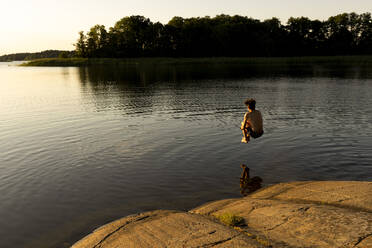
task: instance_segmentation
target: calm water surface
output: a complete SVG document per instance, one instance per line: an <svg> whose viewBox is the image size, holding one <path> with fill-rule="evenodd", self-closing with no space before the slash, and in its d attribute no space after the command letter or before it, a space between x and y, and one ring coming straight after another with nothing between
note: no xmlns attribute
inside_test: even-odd
<svg viewBox="0 0 372 248"><path fill-rule="evenodd" d="M12 64L0 63L0 247L66 247L104 223L129 214L160 208L186 210L208 201L239 196L240 163L246 163L251 169L252 174L261 176L266 184L296 180L372 180L372 68L350 66L346 67L321 65L303 66L266 66L251 68L238 65L149 65L77 68L55 68L17 67ZM240 144L241 134L239 126L245 110L242 101L249 96L257 99L257 108L264 114L265 136L248 144Z"/></svg>

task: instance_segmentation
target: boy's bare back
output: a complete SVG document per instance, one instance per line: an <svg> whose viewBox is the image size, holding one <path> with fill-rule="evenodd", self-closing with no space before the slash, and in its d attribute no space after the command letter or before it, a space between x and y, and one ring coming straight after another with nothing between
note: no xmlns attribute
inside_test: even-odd
<svg viewBox="0 0 372 248"><path fill-rule="evenodd" d="M245 105L247 106L248 111L245 115L242 123L241 128L243 135L242 143L247 143L250 141L250 137L257 138L262 136L264 132L263 129L263 120L261 112L255 109L256 101L253 99L249 99L245 101Z"/></svg>

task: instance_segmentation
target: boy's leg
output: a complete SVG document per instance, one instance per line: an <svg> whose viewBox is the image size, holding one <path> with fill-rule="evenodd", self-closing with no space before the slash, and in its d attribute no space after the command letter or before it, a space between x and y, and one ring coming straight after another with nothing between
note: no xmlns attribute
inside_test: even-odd
<svg viewBox="0 0 372 248"><path fill-rule="evenodd" d="M247 143L250 139L249 131L246 129L244 129L242 130L243 136L242 142Z"/></svg>
<svg viewBox="0 0 372 248"><path fill-rule="evenodd" d="M242 130L243 136L243 137L241 141L241 142L246 143L247 142L246 137L246 130L244 129Z"/></svg>

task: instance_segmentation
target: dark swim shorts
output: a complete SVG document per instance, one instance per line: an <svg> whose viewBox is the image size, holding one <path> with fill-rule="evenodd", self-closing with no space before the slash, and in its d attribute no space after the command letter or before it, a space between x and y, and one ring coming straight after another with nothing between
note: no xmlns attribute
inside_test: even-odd
<svg viewBox="0 0 372 248"><path fill-rule="evenodd" d="M264 133L264 131L260 132L257 132L253 131L250 127L247 129L250 135L250 137L253 137L255 139L261 137Z"/></svg>

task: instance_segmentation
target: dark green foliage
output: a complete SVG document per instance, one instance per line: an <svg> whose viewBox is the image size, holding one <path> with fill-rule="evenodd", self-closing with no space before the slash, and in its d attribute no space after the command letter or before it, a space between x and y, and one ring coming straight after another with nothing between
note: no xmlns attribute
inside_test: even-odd
<svg viewBox="0 0 372 248"><path fill-rule="evenodd" d="M85 66L108 65L179 65L209 65L213 66L224 65L233 65L248 66L244 68L253 67L265 66L270 68L270 70L274 70L283 66L302 66L308 68L321 64L322 66L335 65L339 67L360 66L364 66L368 67L372 66L372 56L319 56L315 57L309 56L305 57L225 57L192 58L173 58L165 57L143 58L52 58L38 59L22 64L22 66Z"/></svg>
<svg viewBox="0 0 372 248"><path fill-rule="evenodd" d="M132 16L123 18L107 31L103 25L93 26L85 36L82 31L75 46L77 56L92 58L106 57L113 58L148 57L258 57L287 56L332 55L372 54L372 21L370 13L359 14L351 13L345 13L331 17L327 21L311 20L305 17L295 18L291 17L285 26L276 18L263 21L241 16L219 15L213 18L207 17L190 18L174 17L167 24L153 23L147 18L140 16Z"/></svg>
<svg viewBox="0 0 372 248"><path fill-rule="evenodd" d="M45 51L34 53L21 53L11 54L0 56L0 62L17 61L32 60L46 58L70 58L75 56L75 51L67 51L51 50L47 50Z"/></svg>
<svg viewBox="0 0 372 248"><path fill-rule="evenodd" d="M38 59L32 60L28 62L21 64L21 66L81 66L90 65L87 63L89 63L87 58L45 58L43 59Z"/></svg>
<svg viewBox="0 0 372 248"><path fill-rule="evenodd" d="M89 54L87 54L87 49L86 38L83 31L79 32L79 38L76 44L75 45L76 51L76 55L79 57L85 57Z"/></svg>
<svg viewBox="0 0 372 248"><path fill-rule="evenodd" d="M59 58L68 58L69 56L69 54L65 51L64 51L60 53L58 57Z"/></svg>
<svg viewBox="0 0 372 248"><path fill-rule="evenodd" d="M244 218L241 217L232 213L224 213L220 215L215 215L215 216L219 221L228 226L236 227L240 226L244 224Z"/></svg>

